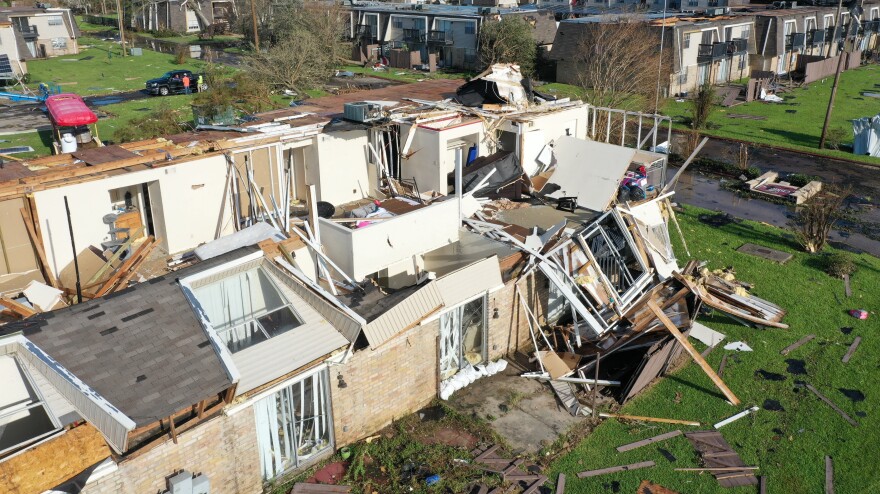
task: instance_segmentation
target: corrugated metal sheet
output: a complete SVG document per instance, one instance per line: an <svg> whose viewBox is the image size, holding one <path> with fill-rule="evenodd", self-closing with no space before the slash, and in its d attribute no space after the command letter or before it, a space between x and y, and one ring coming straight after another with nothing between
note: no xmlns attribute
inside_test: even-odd
<svg viewBox="0 0 880 494"><path fill-rule="evenodd" d="M112 448L118 453L124 452L127 447L127 436L129 431L134 429L135 423L116 408L104 398L73 375L32 343L24 339L19 354L41 373L52 386L75 407L79 414L99 430L105 437Z"/></svg>
<svg viewBox="0 0 880 494"><path fill-rule="evenodd" d="M436 282L431 282L408 297L365 326L364 331L371 348L375 348L393 337L405 328L415 324L427 315L432 313L444 305L444 301Z"/></svg>
<svg viewBox="0 0 880 494"><path fill-rule="evenodd" d="M479 294L503 285L500 267L497 256L492 256L453 272L434 281L437 286L446 307L451 308L468 300Z"/></svg>
<svg viewBox="0 0 880 494"><path fill-rule="evenodd" d="M237 390L241 394L279 378L307 364L320 357L349 344L348 340L316 310L296 293L271 270L266 270L275 280L278 286L303 322L302 325L263 343L255 345L242 351L233 354L233 360L241 375Z"/></svg>
<svg viewBox="0 0 880 494"><path fill-rule="evenodd" d="M279 282L292 291L318 312L344 336L349 341L354 341L360 333L361 327L361 323L353 319L335 307L328 301L309 288L291 278L289 274L285 273L273 263L269 262L265 262L263 266L274 275Z"/></svg>

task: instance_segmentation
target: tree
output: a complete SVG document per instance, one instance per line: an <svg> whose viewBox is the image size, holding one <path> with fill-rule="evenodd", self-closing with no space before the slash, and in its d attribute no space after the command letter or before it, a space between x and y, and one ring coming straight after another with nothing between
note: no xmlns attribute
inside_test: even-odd
<svg viewBox="0 0 880 494"><path fill-rule="evenodd" d="M509 63L519 65L521 73L525 75L532 75L536 64L537 46L532 35L532 28L525 20L520 17L507 16L496 22L487 22L483 24L479 34L480 58L480 64L485 68L497 63Z"/></svg>
<svg viewBox="0 0 880 494"><path fill-rule="evenodd" d="M845 199L849 194L851 190L826 189L810 198L803 204L799 206L793 220L789 225L796 239L808 253L815 253L821 251L825 246L830 232L836 222L844 215L843 204Z"/></svg>
<svg viewBox="0 0 880 494"><path fill-rule="evenodd" d="M635 17L609 18L587 24L577 44L577 56L574 61L580 86L586 89L585 99L595 106L627 109L636 111L653 110L658 88L662 88L669 79L669 64L660 65L660 29L649 25ZM672 60L671 50L667 50L666 59Z"/></svg>
<svg viewBox="0 0 880 494"><path fill-rule="evenodd" d="M268 47L260 52L248 55L244 60L252 76L262 78L269 86L280 89L289 89L304 95L305 89L311 89L319 85L331 77L338 62L344 59L346 52L346 46L343 41L345 14L336 6L316 5L298 7L287 12L284 22L287 26L285 31L278 33L267 43Z"/></svg>
<svg viewBox="0 0 880 494"><path fill-rule="evenodd" d="M703 83L691 101L691 127L695 130L700 130L705 128L714 109L717 103L717 94L715 88L709 81Z"/></svg>
<svg viewBox="0 0 880 494"><path fill-rule="evenodd" d="M185 131L189 126L185 123L187 116L179 108L173 108L166 100L159 104L155 110L141 117L136 118L116 129L113 135L113 140L122 143L154 138L160 136L176 134Z"/></svg>

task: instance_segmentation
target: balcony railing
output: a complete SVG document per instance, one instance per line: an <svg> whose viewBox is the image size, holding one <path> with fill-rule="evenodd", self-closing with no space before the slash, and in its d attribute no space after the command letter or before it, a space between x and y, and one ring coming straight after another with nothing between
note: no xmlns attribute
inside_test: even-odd
<svg viewBox="0 0 880 494"><path fill-rule="evenodd" d="M403 41L409 43L418 43L424 41L424 33L419 29L403 29Z"/></svg>
<svg viewBox="0 0 880 494"><path fill-rule="evenodd" d="M374 26L366 24L360 24L355 26L355 39L362 40L369 42L375 42L377 38L374 30Z"/></svg>
<svg viewBox="0 0 880 494"><path fill-rule="evenodd" d="M835 25L830 27L826 28L826 42L836 42L841 40L843 35L842 29L836 29Z"/></svg>
<svg viewBox="0 0 880 494"><path fill-rule="evenodd" d="M728 52L732 55L740 55L746 53L748 49L748 40L743 38L735 38L729 42L729 47Z"/></svg>
<svg viewBox="0 0 880 494"><path fill-rule="evenodd" d="M847 26L846 30L847 32L847 37L851 38L857 36L859 32L860 28L859 24L855 22L851 21Z"/></svg>
<svg viewBox="0 0 880 494"><path fill-rule="evenodd" d="M880 19L875 19L870 21L866 21L864 25L864 31L867 35L867 33L880 33Z"/></svg>
<svg viewBox="0 0 880 494"><path fill-rule="evenodd" d="M806 45L806 33L793 33L788 35L786 42L786 49L789 51L804 49Z"/></svg>
<svg viewBox="0 0 880 494"><path fill-rule="evenodd" d="M698 63L712 62L726 58L728 55L728 42L716 42L711 44L700 44L698 48L698 55L697 59Z"/></svg>
<svg viewBox="0 0 880 494"><path fill-rule="evenodd" d="M432 31L428 31L426 40L428 43L441 44L451 45L453 42L451 33L444 31Z"/></svg>
<svg viewBox="0 0 880 494"><path fill-rule="evenodd" d="M826 35L826 31L822 29L812 29L808 34L807 39L810 46L820 45L825 42Z"/></svg>

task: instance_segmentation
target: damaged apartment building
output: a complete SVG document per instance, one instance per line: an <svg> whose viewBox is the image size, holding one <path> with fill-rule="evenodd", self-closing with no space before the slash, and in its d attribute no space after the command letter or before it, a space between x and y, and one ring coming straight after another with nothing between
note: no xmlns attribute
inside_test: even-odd
<svg viewBox="0 0 880 494"><path fill-rule="evenodd" d="M197 493L258 493L271 481L305 468L438 398L445 399L477 378L504 370L506 357L517 352L535 357L535 369L524 377L545 380L572 414L585 414L584 388L624 402L664 370L672 355L690 348L686 337L702 303L750 324L781 326L782 310L691 264L680 268L670 245L671 185L666 179L668 122L656 115L632 114L546 96L526 85L516 66L496 65L469 82L441 80L309 100L306 105L264 113L236 127L202 129L179 135L5 164L0 173L1 302L7 323L0 327L0 368L15 391L4 395L0 413L8 431L0 445L0 488L11 493L142 493L184 488Z"/></svg>

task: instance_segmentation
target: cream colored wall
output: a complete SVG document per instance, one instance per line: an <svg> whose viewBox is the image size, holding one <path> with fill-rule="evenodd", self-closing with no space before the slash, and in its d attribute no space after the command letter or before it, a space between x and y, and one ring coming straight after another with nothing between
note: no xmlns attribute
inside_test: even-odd
<svg viewBox="0 0 880 494"><path fill-rule="evenodd" d="M369 226L352 230L333 222L321 219L320 224L321 239L327 254L338 266L356 281L400 262L410 260L413 256L424 253L449 244L458 240L461 223L458 216L458 201L453 198L389 219L375 222Z"/></svg>
<svg viewBox="0 0 880 494"><path fill-rule="evenodd" d="M421 193L432 190L445 195L447 191L447 175L455 170L454 154L447 152L447 146L450 141L476 135L479 156L485 155L489 151L482 139L484 129L482 123L478 121L442 130L434 130L419 126L407 153L409 157L402 160L401 167L401 176L405 179L414 179ZM405 143L407 136L410 131L411 125L401 125L401 146Z"/></svg>
<svg viewBox="0 0 880 494"><path fill-rule="evenodd" d="M43 44L46 48L46 52L48 56L54 56L74 54L78 54L78 46L77 41L72 35L64 23L64 18L68 14L65 12L53 12L29 17L28 21L31 26L36 26L39 36L37 41L37 45ZM52 43L52 38L64 38L66 42L66 48L58 49L54 49ZM49 17L62 17L62 24L58 25L49 25Z"/></svg>
<svg viewBox="0 0 880 494"><path fill-rule="evenodd" d="M103 215L111 213L110 190L137 184L157 182L159 187L150 187L151 201L155 204L161 203L160 207L153 206L154 222L157 228L157 235L163 235L163 247L171 253L182 252L214 239L218 225L226 178L226 163L224 156L211 156L182 164L106 177L101 179L35 192L34 197L49 266L56 275L73 261L73 257L63 197L68 198L71 211L75 244L79 252L91 246L101 249L101 242L108 240L108 227L102 221ZM223 211L222 234L232 233L232 216L228 205Z"/></svg>
<svg viewBox="0 0 880 494"><path fill-rule="evenodd" d="M337 205L376 195L371 190L371 183L376 183L371 178L367 159L369 151L367 145L368 139L366 130L351 131L326 133L316 136L316 146L311 146L316 152L308 152L314 161L307 160L308 169L317 169L317 199Z"/></svg>

